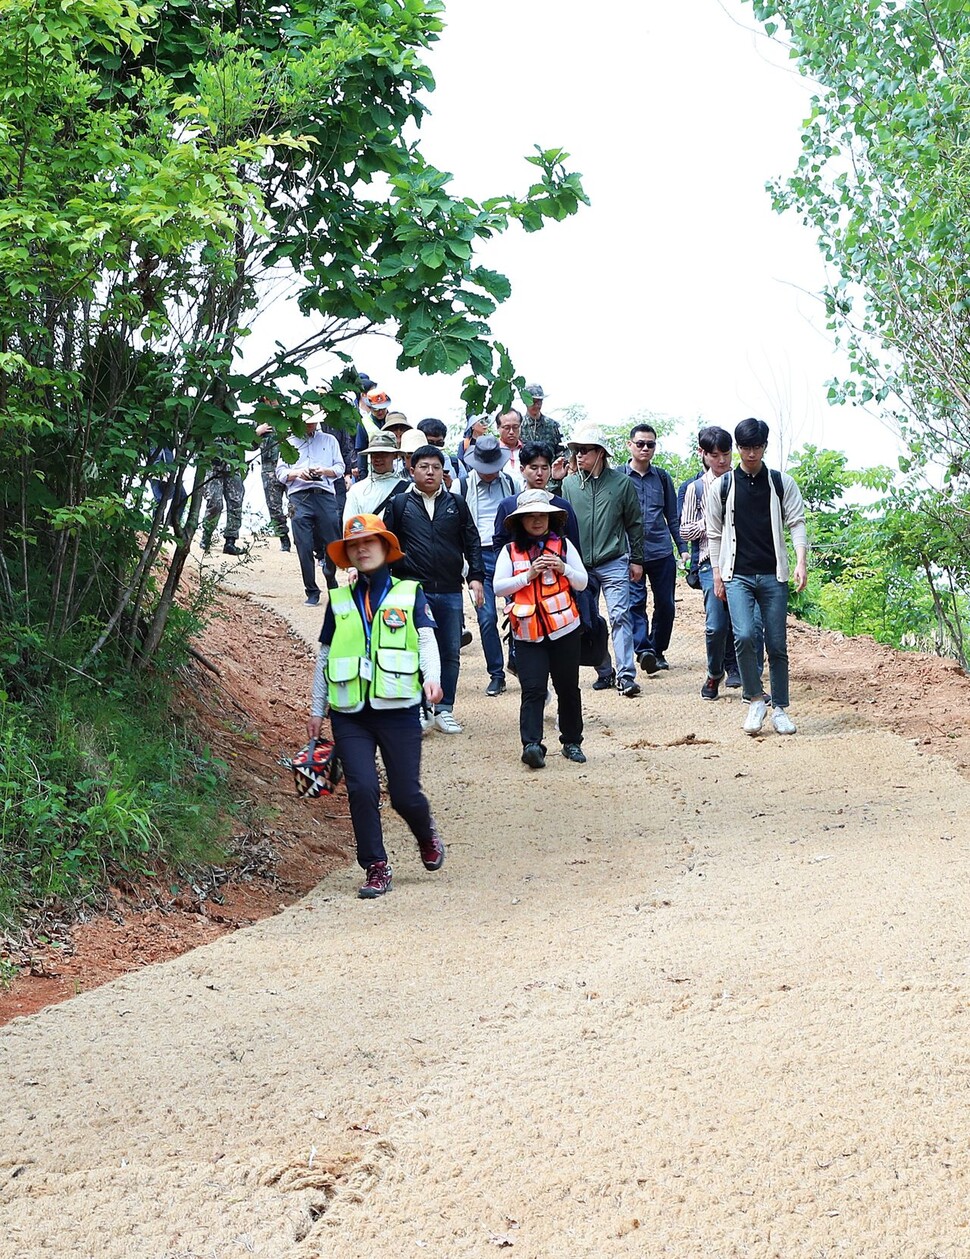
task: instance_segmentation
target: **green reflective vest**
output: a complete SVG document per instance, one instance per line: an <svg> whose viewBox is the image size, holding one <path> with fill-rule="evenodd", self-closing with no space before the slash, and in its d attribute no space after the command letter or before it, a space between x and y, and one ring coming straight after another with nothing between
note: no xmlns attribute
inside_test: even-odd
<svg viewBox="0 0 970 1259"><path fill-rule="evenodd" d="M421 690L419 667L418 634L414 624L414 609L418 585L414 580L392 580L389 590L373 613L369 649L364 622L350 587L339 587L330 591L330 603L335 619L335 630L325 669L330 707L341 712L359 712L369 698L376 708L406 707L419 701Z"/></svg>

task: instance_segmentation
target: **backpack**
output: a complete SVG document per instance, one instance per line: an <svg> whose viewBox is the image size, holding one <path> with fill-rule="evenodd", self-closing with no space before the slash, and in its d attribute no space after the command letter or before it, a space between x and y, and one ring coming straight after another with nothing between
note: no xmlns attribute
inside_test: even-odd
<svg viewBox="0 0 970 1259"><path fill-rule="evenodd" d="M783 504L783 484L781 471L769 468L770 480L780 504ZM720 484L719 488L722 512L726 504L729 488L729 478L733 477L734 469L726 473L719 478Z"/></svg>

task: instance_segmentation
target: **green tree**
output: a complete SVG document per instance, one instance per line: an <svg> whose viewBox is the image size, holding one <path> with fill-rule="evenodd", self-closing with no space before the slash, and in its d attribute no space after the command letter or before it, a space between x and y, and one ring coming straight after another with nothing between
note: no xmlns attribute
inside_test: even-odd
<svg viewBox="0 0 970 1259"><path fill-rule="evenodd" d="M398 337L401 364L429 372L467 370L463 393L470 408L508 402L522 381L486 320L510 291L506 278L477 264L474 247L519 222L528 232L573 213L586 198L561 149L538 149L528 160L536 171L528 190L475 202L450 191L450 177L427 163L415 138L433 82L422 57L442 28L440 0L297 0L281 5L169 0L154 8L127 0L0 0L4 21L0 82L0 614L19 666L37 658L37 629L48 653L91 669L104 654L125 668L148 664L159 648L188 559L208 462L217 450L243 461L253 430L238 423L240 403L285 434L309 401L340 422L353 414L345 392L357 379L346 346L378 327ZM300 307L317 318L317 332L299 346L282 346L252 374L239 373L239 351L267 281L287 270L298 278ZM192 464L199 468L183 519L147 492L149 474L178 490ZM327 350L339 360L330 389L306 390L304 362Z"/></svg>

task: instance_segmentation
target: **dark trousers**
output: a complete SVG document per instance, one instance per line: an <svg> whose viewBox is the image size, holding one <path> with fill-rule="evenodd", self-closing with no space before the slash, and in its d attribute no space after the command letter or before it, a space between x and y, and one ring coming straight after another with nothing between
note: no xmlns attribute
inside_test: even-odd
<svg viewBox="0 0 970 1259"><path fill-rule="evenodd" d="M647 561L644 565L644 575L639 582L630 582L630 612L633 625L634 651L637 656L648 649L662 656L670 645L675 614L676 560L671 552L662 559ZM646 588L648 581L653 597L653 617L648 621Z"/></svg>
<svg viewBox="0 0 970 1259"><path fill-rule="evenodd" d="M559 639L534 642L516 641L516 661L521 690L520 711L520 734L523 745L542 742L544 705L550 678L558 700L560 743L582 744L583 723L579 676L581 633L577 628Z"/></svg>
<svg viewBox="0 0 970 1259"><path fill-rule="evenodd" d="M379 749L385 768L391 805L405 821L416 839L430 839L433 826L429 803L420 786L420 766L422 738L418 707L378 711L366 706L360 713L348 714L331 710L330 717L336 751L343 765L359 865L365 869L376 862L387 860L380 818L380 787L375 757Z"/></svg>
<svg viewBox="0 0 970 1259"><path fill-rule="evenodd" d="M302 490L290 493L293 537L297 552L306 595L319 594L315 568L315 555L325 556L327 545L341 537L342 532L335 494L322 490ZM336 585L335 570L331 562L327 559L325 569L327 586L332 588Z"/></svg>

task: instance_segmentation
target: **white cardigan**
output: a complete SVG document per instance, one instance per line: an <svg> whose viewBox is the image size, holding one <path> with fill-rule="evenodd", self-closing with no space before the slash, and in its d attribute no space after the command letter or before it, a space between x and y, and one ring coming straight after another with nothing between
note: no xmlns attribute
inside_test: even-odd
<svg viewBox="0 0 970 1259"><path fill-rule="evenodd" d="M720 570L720 577L727 582L733 576L737 545L735 526L735 476L732 470L723 475L730 477L727 499L723 510L721 498L721 477L716 480L706 493L705 516L712 568ZM794 546L808 547L808 540L804 506L801 494L795 481L786 473L782 473L783 498L780 503L774 486L770 484L770 514L772 538L776 562L776 577L779 582L787 582L789 578L788 552L784 536L784 526L788 526ZM770 469L767 474L771 483Z"/></svg>

